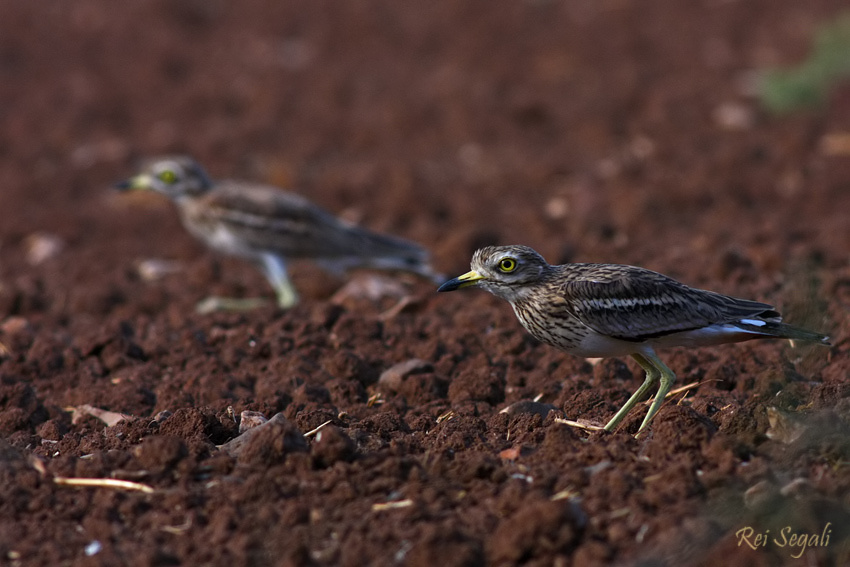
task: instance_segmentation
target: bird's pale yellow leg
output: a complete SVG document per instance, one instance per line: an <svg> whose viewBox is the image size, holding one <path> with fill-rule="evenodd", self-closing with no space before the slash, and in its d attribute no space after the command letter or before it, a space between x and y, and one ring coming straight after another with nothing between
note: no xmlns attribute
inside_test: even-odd
<svg viewBox="0 0 850 567"><path fill-rule="evenodd" d="M285 309L291 308L298 303L298 295L294 286L287 273L285 260L280 256L268 253L260 256L260 265L267 278L275 290L279 307Z"/></svg>
<svg viewBox="0 0 850 567"><path fill-rule="evenodd" d="M298 301L298 296L294 286L288 276L284 259L271 253L261 255L254 260L275 290L278 305L283 309L287 309L295 305ZM246 311L268 306L268 300L261 298L226 298L213 296L203 300L196 305L196 312L206 314L221 311Z"/></svg>
<svg viewBox="0 0 850 567"><path fill-rule="evenodd" d="M210 296L197 303L195 309L198 314L208 314L218 312L236 312L247 311L267 306L269 303L265 298L231 298L214 296Z"/></svg>
<svg viewBox="0 0 850 567"><path fill-rule="evenodd" d="M283 309L287 309L293 307L298 301L298 295L293 285L289 279L284 280L286 281L279 282L276 288L278 306Z"/></svg>
<svg viewBox="0 0 850 567"><path fill-rule="evenodd" d="M267 306L270 303L265 298L229 298L213 296L200 301L196 306L196 312L203 314L225 311L247 311ZM293 307L298 301L298 296L294 287L290 281L287 279L275 282L275 290L277 298L277 303L280 308L285 309Z"/></svg>
<svg viewBox="0 0 850 567"><path fill-rule="evenodd" d="M228 311L236 312L253 310L259 308L268 306L269 301L263 298L231 298L212 296L199 302L196 306L196 312L203 314L207 314L215 312ZM288 309L294 306L298 301L298 296L292 284L288 280L276 287L277 302L278 306L283 309Z"/></svg>
<svg viewBox="0 0 850 567"><path fill-rule="evenodd" d="M608 423L604 428L607 431L611 431L617 427L621 421L625 418L635 405L643 399L652 385L662 377L662 372L649 360L641 354L632 354L633 357L646 372L646 377L643 383ZM646 419L640 429L646 425Z"/></svg>
<svg viewBox="0 0 850 567"><path fill-rule="evenodd" d="M639 434L651 421L659 410L665 399L675 379L675 373L666 366L654 353L645 356L639 355L633 355L638 362L643 366L638 356L642 356L647 364L652 365L660 375L660 379L659 388L651 405L638 431Z"/></svg>

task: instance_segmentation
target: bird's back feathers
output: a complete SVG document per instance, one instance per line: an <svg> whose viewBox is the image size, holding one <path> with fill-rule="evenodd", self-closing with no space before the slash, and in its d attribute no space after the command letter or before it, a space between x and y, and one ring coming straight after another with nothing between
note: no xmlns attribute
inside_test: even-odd
<svg viewBox="0 0 850 567"><path fill-rule="evenodd" d="M787 338L822 343L828 340L825 336L782 323L780 314L769 304L729 296L709 291L689 287L664 275L638 267L600 264L572 264L561 267L564 280L559 289L565 300L564 306L574 317L597 333L623 340L638 342L710 327L727 329L730 340L744 340L748 338L769 337ZM741 337L732 339L736 326L740 331Z"/></svg>
<svg viewBox="0 0 850 567"><path fill-rule="evenodd" d="M417 244L398 238L373 232L344 222L299 195L272 187L229 181L223 181L216 184L215 188L194 202L183 203L184 217L189 227L212 230L224 226L235 234L247 247L277 254L287 258L360 259L365 263L371 258L398 258L400 268L410 268L427 263L427 252Z"/></svg>

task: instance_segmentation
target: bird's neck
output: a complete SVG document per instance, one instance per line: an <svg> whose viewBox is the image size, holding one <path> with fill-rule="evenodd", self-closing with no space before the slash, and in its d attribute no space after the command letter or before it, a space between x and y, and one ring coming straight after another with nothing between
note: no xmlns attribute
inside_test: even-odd
<svg viewBox="0 0 850 567"><path fill-rule="evenodd" d="M538 284L530 284L532 285L527 285L508 288L501 288L496 292L494 294L511 303L514 308L523 305L527 302L530 301L534 294Z"/></svg>

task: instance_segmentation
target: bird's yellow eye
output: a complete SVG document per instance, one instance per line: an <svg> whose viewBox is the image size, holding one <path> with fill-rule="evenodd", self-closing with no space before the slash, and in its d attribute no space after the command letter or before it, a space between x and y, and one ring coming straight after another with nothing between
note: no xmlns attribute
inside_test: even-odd
<svg viewBox="0 0 850 567"><path fill-rule="evenodd" d="M176 174L171 170L164 170L158 174L158 178L163 182L167 184L173 184L177 179Z"/></svg>
<svg viewBox="0 0 850 567"><path fill-rule="evenodd" d="M517 267L517 261L512 258L503 258L499 263L499 268L502 272L507 273L513 272Z"/></svg>

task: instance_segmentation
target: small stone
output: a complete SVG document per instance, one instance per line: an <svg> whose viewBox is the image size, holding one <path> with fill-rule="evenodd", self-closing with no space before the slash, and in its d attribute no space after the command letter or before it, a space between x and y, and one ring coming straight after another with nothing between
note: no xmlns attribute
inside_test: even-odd
<svg viewBox="0 0 850 567"><path fill-rule="evenodd" d="M59 236L48 233L42 232L38 232L30 235L25 239L24 244L26 251L26 258L28 263L34 266L38 265L62 252L65 247L65 242Z"/></svg>
<svg viewBox="0 0 850 567"><path fill-rule="evenodd" d="M350 301L365 300L376 302L386 297L400 299L409 295L407 288L399 280L379 275L367 274L358 276L350 280L331 297L330 302L335 305L344 305Z"/></svg>
<svg viewBox="0 0 850 567"><path fill-rule="evenodd" d="M722 129L739 131L751 129L755 121L754 112L749 106L734 102L726 102L715 108L713 115L715 121Z"/></svg>
<svg viewBox="0 0 850 567"><path fill-rule="evenodd" d="M521 455L521 449L519 446L503 450L499 454L499 458L503 460L507 460L512 461L518 459Z"/></svg>
<svg viewBox="0 0 850 567"><path fill-rule="evenodd" d="M381 373L379 380L379 384L383 385L393 391L398 391L405 379L409 376L413 374L428 372L434 369L429 362L417 358L413 358L396 364Z"/></svg>
<svg viewBox="0 0 850 567"><path fill-rule="evenodd" d="M805 478L800 477L794 479L782 487L779 492L782 496L798 498L804 496L813 492L814 488L811 482Z"/></svg>
<svg viewBox="0 0 850 567"><path fill-rule="evenodd" d="M547 217L553 220L561 220L567 217L570 211L570 205L568 200L565 197L557 196L550 199L544 206L544 212Z"/></svg>
<svg viewBox="0 0 850 567"><path fill-rule="evenodd" d="M159 424L161 423L173 415L173 412L166 410L162 410L153 417L152 422Z"/></svg>
<svg viewBox="0 0 850 567"><path fill-rule="evenodd" d="M768 421L770 426L765 435L770 439L785 444L790 444L797 440L806 430L807 426L798 416L791 412L786 412L774 407L767 408Z"/></svg>
<svg viewBox="0 0 850 567"><path fill-rule="evenodd" d="M8 336L14 336L25 332L30 333L32 332L32 328L27 319L17 316L12 316L4 320L0 325L0 332Z"/></svg>
<svg viewBox="0 0 850 567"><path fill-rule="evenodd" d="M155 258L153 259L147 259L139 261L136 265L137 272L143 281L150 282L158 280L168 275L180 272L183 268L182 263L175 261Z"/></svg>
<svg viewBox="0 0 850 567"><path fill-rule="evenodd" d="M305 438L295 425L285 418L282 413L278 413L266 422L250 429L220 447L222 451L244 463L260 465L271 465L281 462L287 454L294 452L304 452L309 449Z"/></svg>
<svg viewBox="0 0 850 567"><path fill-rule="evenodd" d="M773 507L780 497L779 491L773 483L766 480L764 480L757 483L746 490L743 497L746 508L753 511L764 512Z"/></svg>
<svg viewBox="0 0 850 567"><path fill-rule="evenodd" d="M241 412L239 424L239 433L242 434L251 429L262 425L270 421L261 412L251 411L246 410L246 411Z"/></svg>
<svg viewBox="0 0 850 567"><path fill-rule="evenodd" d="M101 551L103 547L99 540L94 540L85 546L84 550L85 556L90 557L96 555Z"/></svg>

